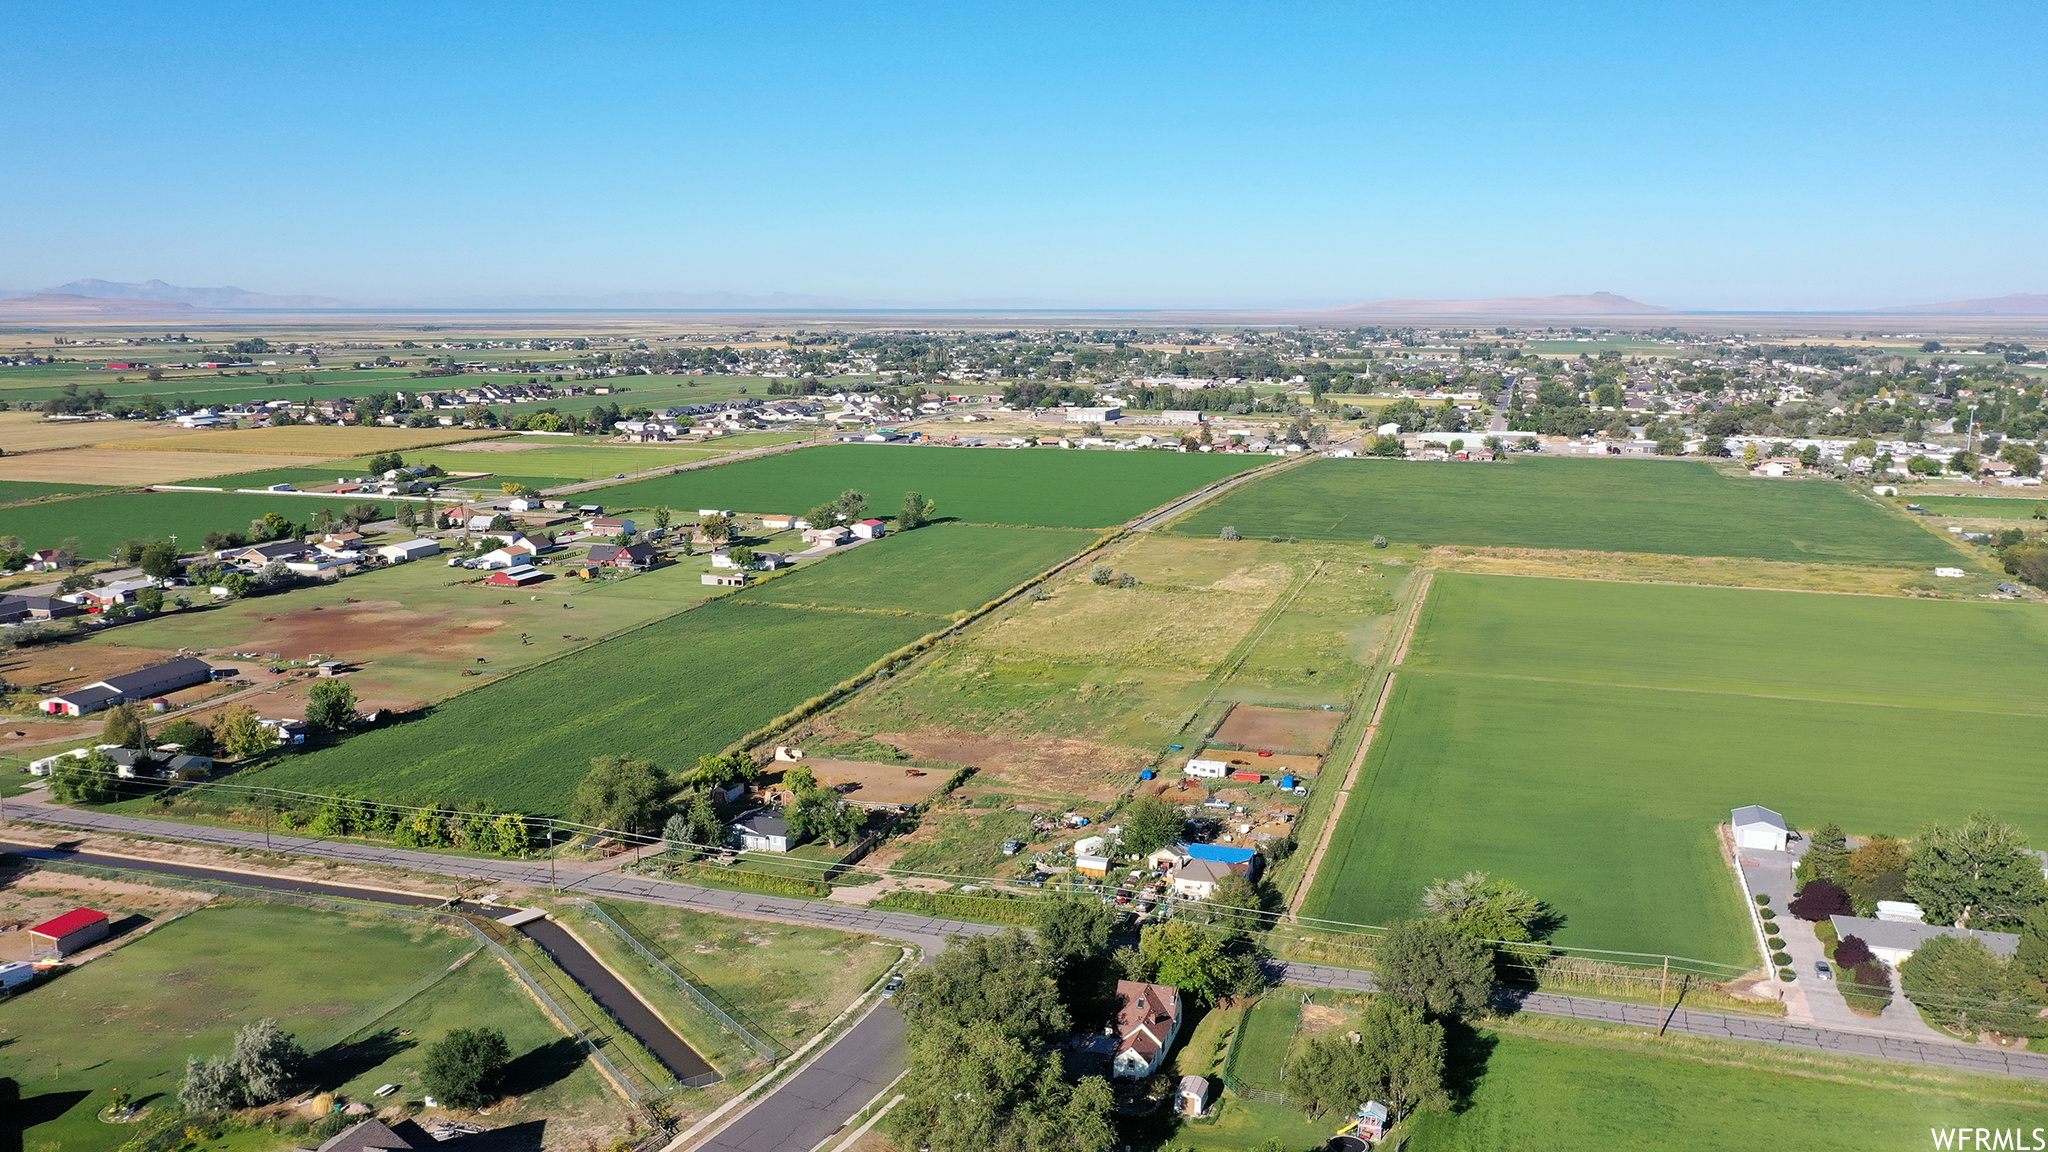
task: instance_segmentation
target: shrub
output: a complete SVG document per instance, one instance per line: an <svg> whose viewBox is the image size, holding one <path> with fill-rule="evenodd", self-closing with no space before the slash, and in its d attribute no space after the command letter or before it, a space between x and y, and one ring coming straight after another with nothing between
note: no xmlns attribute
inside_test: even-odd
<svg viewBox="0 0 2048 1152"><path fill-rule="evenodd" d="M1796 981L1796 973L1791 967L1781 967L1778 973L1778 977L1781 981L1789 983Z"/></svg>
<svg viewBox="0 0 2048 1152"><path fill-rule="evenodd" d="M1241 539L1239 531L1233 526L1226 526L1221 529L1220 538L1225 541L1237 541Z"/></svg>
<svg viewBox="0 0 2048 1152"><path fill-rule="evenodd" d="M1775 936L1780 934L1780 929L1778 923L1775 919L1765 919L1761 925L1764 931L1767 936Z"/></svg>
<svg viewBox="0 0 2048 1152"><path fill-rule="evenodd" d="M1376 535L1372 538L1371 543L1374 548L1381 549L1388 547L1388 540L1382 535Z"/></svg>
<svg viewBox="0 0 2048 1152"><path fill-rule="evenodd" d="M1786 943L1784 939L1775 935L1771 935L1767 941L1767 945L1775 952L1779 952L1785 949Z"/></svg>
<svg viewBox="0 0 2048 1152"><path fill-rule="evenodd" d="M1792 958L1787 952L1781 951L1773 951L1772 958L1773 963L1782 967L1789 966L1792 962Z"/></svg>
<svg viewBox="0 0 2048 1152"><path fill-rule="evenodd" d="M1842 938L1837 944L1834 955L1837 964L1846 969L1858 968L1874 959L1873 954L1865 942L1859 937L1853 935Z"/></svg>
<svg viewBox="0 0 2048 1152"><path fill-rule="evenodd" d="M1880 1015L1893 998L1889 969L1876 959L1870 959L1852 967L1844 966L1838 987L1846 1003L1854 1010L1871 1015Z"/></svg>
<svg viewBox="0 0 2048 1152"><path fill-rule="evenodd" d="M1850 915L1853 910L1851 898L1846 889L1832 881L1817 878L1804 885L1787 907L1794 915L1810 922L1826 920L1835 915Z"/></svg>
<svg viewBox="0 0 2048 1152"><path fill-rule="evenodd" d="M1766 906L1770 903L1770 897L1768 893L1759 892L1754 895L1754 901L1757 905Z"/></svg>

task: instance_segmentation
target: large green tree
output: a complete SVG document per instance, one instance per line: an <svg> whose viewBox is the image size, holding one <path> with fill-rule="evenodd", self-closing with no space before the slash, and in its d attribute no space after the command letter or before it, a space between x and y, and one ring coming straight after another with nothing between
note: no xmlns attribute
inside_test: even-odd
<svg viewBox="0 0 2048 1152"><path fill-rule="evenodd" d="M1253 992L1261 983L1256 957L1232 941L1231 934L1187 920L1175 919L1143 928L1137 953L1142 963L1139 973L1160 983L1175 986L1196 1003L1209 1003L1222 996Z"/></svg>
<svg viewBox="0 0 2048 1152"><path fill-rule="evenodd" d="M1119 846L1123 852L1138 855L1146 855L1179 839L1185 834L1186 822L1175 804L1157 795L1145 795L1133 800L1119 814L1120 833Z"/></svg>
<svg viewBox="0 0 2048 1152"><path fill-rule="evenodd" d="M305 717L307 724L317 731L331 733L342 732L353 726L357 720L356 697L353 688L346 680L330 678L316 681L310 691Z"/></svg>
<svg viewBox="0 0 2048 1152"><path fill-rule="evenodd" d="M1490 879L1487 873L1474 871L1456 880L1438 880L1425 889L1421 905L1422 911L1458 933L1487 941L1526 943L1540 939L1553 930L1554 916L1547 904L1509 881Z"/></svg>
<svg viewBox="0 0 2048 1152"><path fill-rule="evenodd" d="M1487 945L1434 920L1413 920L1396 923L1376 942L1374 950L1380 992L1411 1002L1439 1015L1466 1015L1483 1010L1489 1002L1494 976L1493 950Z"/></svg>
<svg viewBox="0 0 2048 1152"><path fill-rule="evenodd" d="M1980 813L1957 825L1929 825L1915 842L1906 868L1905 889L1913 901L1921 906L1932 922L1977 929L1999 929L2018 925L2032 909L2048 901L2048 892L2039 858L2028 852L2026 836L2012 825Z"/></svg>
<svg viewBox="0 0 2048 1152"><path fill-rule="evenodd" d="M667 811L668 780L662 769L648 760L625 755L595 756L590 771L578 786L572 802L572 818L579 823L612 830L646 835L655 833Z"/></svg>
<svg viewBox="0 0 2048 1152"><path fill-rule="evenodd" d="M953 937L931 966L914 971L906 980L896 1000L914 1029L945 1027L963 1029L978 1023L992 1026L1003 1035L1035 1047L1064 1036L1072 1024L1047 959L1021 929L1013 928L997 936Z"/></svg>
<svg viewBox="0 0 2048 1152"><path fill-rule="evenodd" d="M1933 1017L1961 1030L1991 1029L2015 1036L2042 1030L2037 1007L2027 1002L2030 998L2023 973L2001 961L1984 943L1973 937L1937 936L1920 945L1900 969L1900 984L1908 999Z"/></svg>
<svg viewBox="0 0 2048 1152"><path fill-rule="evenodd" d="M509 1046L501 1031L488 1028L456 1028L427 1049L422 1069L422 1087L444 1105L461 1108L480 1108L496 1099L498 1087L510 1058Z"/></svg>
<svg viewBox="0 0 2048 1152"><path fill-rule="evenodd" d="M1446 1041L1443 1024L1430 1020L1419 1006L1381 997L1368 1006L1355 1034L1328 1031L1304 1044L1286 1069L1289 1101L1313 1118L1331 1111L1346 1112L1371 1098L1383 1101L1398 1115L1417 1109L1444 1109L1451 1103L1445 1084Z"/></svg>
<svg viewBox="0 0 2048 1152"><path fill-rule="evenodd" d="M888 1121L899 1146L938 1152L1110 1152L1121 1145L1110 1117L1114 1101L1107 1083L1097 1076L1070 1085L1062 1078L1058 1055L1021 1041L993 1021L979 1021L963 1027L912 1028L910 1071L903 1081L904 1098Z"/></svg>

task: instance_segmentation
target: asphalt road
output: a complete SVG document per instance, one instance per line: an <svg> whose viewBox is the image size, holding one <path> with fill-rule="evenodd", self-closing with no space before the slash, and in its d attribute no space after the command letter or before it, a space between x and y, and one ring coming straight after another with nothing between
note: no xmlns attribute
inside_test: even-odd
<svg viewBox="0 0 2048 1152"><path fill-rule="evenodd" d="M904 1019L892 1003L884 1001L810 1065L698 1148L698 1152L807 1152L836 1132L900 1073L908 1062Z"/></svg>

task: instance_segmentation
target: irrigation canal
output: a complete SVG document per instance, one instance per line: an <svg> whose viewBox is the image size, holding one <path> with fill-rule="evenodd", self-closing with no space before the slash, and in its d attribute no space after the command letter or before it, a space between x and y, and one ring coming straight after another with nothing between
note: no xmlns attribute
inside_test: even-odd
<svg viewBox="0 0 2048 1152"><path fill-rule="evenodd" d="M678 1080L685 1082L718 1075L713 1067L570 933L548 919L535 919L517 928L542 950ZM0 851L25 859L75 863L249 888L449 912L470 917L495 920L513 909L434 897L140 859L0 842Z"/></svg>

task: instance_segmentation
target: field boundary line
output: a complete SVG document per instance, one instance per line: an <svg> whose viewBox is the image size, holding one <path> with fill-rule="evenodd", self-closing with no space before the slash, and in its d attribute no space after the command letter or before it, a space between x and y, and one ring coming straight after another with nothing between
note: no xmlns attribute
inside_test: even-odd
<svg viewBox="0 0 2048 1152"><path fill-rule="evenodd" d="M1846 596L1947 603L1977 603L1974 597L1952 596L1929 596L1903 592L1881 592L1838 589L1803 588L1750 584L1716 584L1688 581L1593 574L1576 575L1536 572L1497 572L1444 568L1450 574L1487 577L1621 583L1751 592L1771 592ZM1655 553L1600 553L1619 557L1642 556L1665 556L1681 560L1695 560L1704 558ZM1703 559L1757 559L1742 557L1706 557ZM1792 563L1784 561L1763 561L1770 563ZM1819 566L1827 562L1815 562Z"/></svg>
<svg viewBox="0 0 2048 1152"><path fill-rule="evenodd" d="M1350 794L1367 759L1396 679L1396 669L1405 656L1432 583L1434 573L1426 570L1419 573L1420 583L1367 724L1365 732L1318 837L1318 841L1287 910L1289 917L1299 918L1316 880L1319 869L1347 806Z"/></svg>

